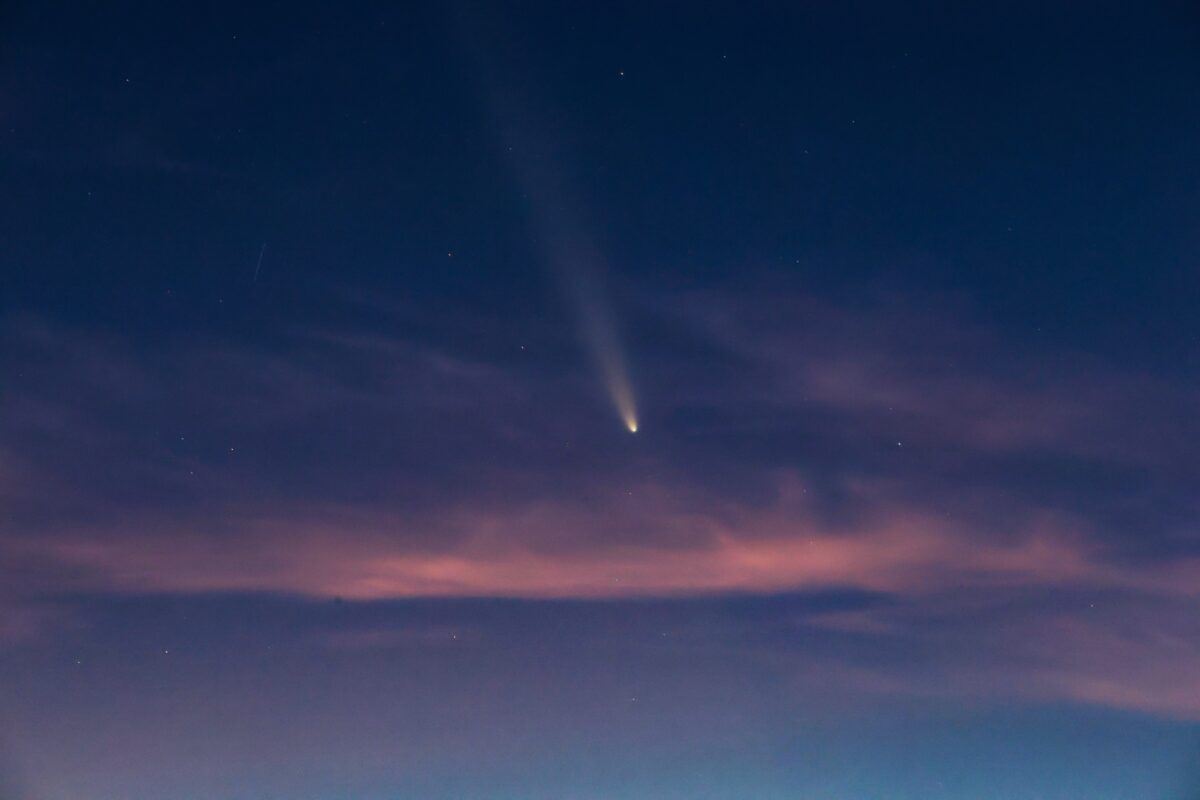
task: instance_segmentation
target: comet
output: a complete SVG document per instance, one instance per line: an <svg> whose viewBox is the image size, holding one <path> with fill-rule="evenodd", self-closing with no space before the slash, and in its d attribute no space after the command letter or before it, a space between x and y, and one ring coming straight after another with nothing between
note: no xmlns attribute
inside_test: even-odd
<svg viewBox="0 0 1200 800"><path fill-rule="evenodd" d="M628 364L602 278L607 272L605 261L568 178L564 165L569 162L554 150L555 137L546 136L530 101L519 94L518 86L529 86L529 81L515 81L487 45L487 35L481 30L478 19L467 13L461 17L464 42L476 62L485 97L499 133L499 143L527 203L527 212L534 238L544 255L544 259L578 319L581 340L619 420L631 434L639 430L637 406Z"/></svg>
<svg viewBox="0 0 1200 800"><path fill-rule="evenodd" d="M619 419L632 434L638 431L638 416L632 380L610 301L602 280L609 270L568 185L561 160L555 158L548 139L529 132L529 116L523 113L518 116L525 121L519 141L506 149L528 202L530 222L547 264L577 320L582 343Z"/></svg>
<svg viewBox="0 0 1200 800"><path fill-rule="evenodd" d="M569 244L562 243L550 249L550 264L570 300L577 317L582 340L619 419L632 434L639 429L636 400L627 362L608 300L599 279L604 264L590 243L585 240L573 238Z"/></svg>
<svg viewBox="0 0 1200 800"><path fill-rule="evenodd" d="M558 276L578 318L581 337L601 381L620 420L632 434L638 431L638 417L634 391L624 353L605 293L599 283L600 266L598 256L576 239L570 253L564 253L561 258L551 258L551 264Z"/></svg>

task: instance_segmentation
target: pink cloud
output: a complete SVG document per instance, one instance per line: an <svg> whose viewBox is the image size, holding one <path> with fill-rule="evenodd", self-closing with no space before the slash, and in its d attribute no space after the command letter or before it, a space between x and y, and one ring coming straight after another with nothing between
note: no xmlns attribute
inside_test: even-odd
<svg viewBox="0 0 1200 800"><path fill-rule="evenodd" d="M0 537L0 600L16 607L46 594L267 592L364 600L423 597L619 598L851 589L880 592L919 608L910 621L861 610L814 621L826 629L861 636L925 636L942 603L964 612L964 597L985 597L980 608L1023 590L1121 592L1179 608L1200 595L1200 558L1132 558L1110 550L1107 541L1137 548L1138 540L1098 534L1100 494L1085 506L1046 508L1020 475L954 483L954 467L1026 450L1174 476L1187 440L1175 423L1192 394L1139 375L1067 357L1023 360L965 325L938 340L918 324L838 310L791 297L785 311L802 319L797 326L711 306L696 315L703 335L752 364L748 384L682 373L675 395L684 409L713 408L719 424L784 425L790 415L833 421L825 448L797 454L798 471L782 473L754 454L734 464L719 447L701 456L744 483L728 491L694 479L684 438L625 453L593 439L583 466L560 469L584 426L572 416L576 395L549 380L387 339L309 335L314 352L292 358L202 348L173 360L137 359L121 347L35 330L33 365L70 361L72 368L47 370L41 392L6 399L13 441L0 454L0 497L33 523ZM1198 717L1193 652L1126 629L1114 640L1090 622L1068 619L1060 629L1022 620L996 652L1029 660L991 671L951 664L952 679L938 682L833 665L876 691L1036 695ZM909 472L913 462L880 458L878 445L899 430L946 456L925 474ZM43 616L4 615L0 641L24 639L54 622ZM289 480L288 448L314 445L308 425L338 421ZM86 411L105 408L125 420L150 407L173 410L149 424L128 429ZM391 646L407 633L361 632L328 643L346 647ZM189 417L221 459L175 442ZM823 453L835 455L822 499L803 482L823 476ZM555 391L553 410L532 422L530 404ZM257 447L260 460L241 462L242 440ZM358 366L354 381L337 377L346 361ZM1153 615L1141 621L1146 633L1165 629ZM355 485L340 494L323 482L331 478ZM388 481L409 492L404 498L387 495ZM239 457L223 460L236 433ZM1184 508L1190 495L1165 495ZM378 436L390 445L366 454ZM753 483L752 502L736 491Z"/></svg>
<svg viewBox="0 0 1200 800"><path fill-rule="evenodd" d="M725 297L698 293L679 300L685 317L697 332L743 358L774 384L774 403L823 406L875 425L884 419L889 430L909 430L923 441L965 448L978 453L1042 449L1085 457L1140 462L1177 459L1190 453L1175 434L1190 423L1200 390L1163 381L1158 375L1116 366L1081 352L1025 350L1004 343L965 308L946 300L892 296L878 306L855 309L832 306L805 295L785 292L754 304L758 314L747 315Z"/></svg>
<svg viewBox="0 0 1200 800"><path fill-rule="evenodd" d="M1003 536L964 531L951 520L894 504L877 509L851 529L821 523L796 481L785 481L778 502L764 508L690 507L691 493L660 487L642 487L635 498L610 498L601 513L559 500L419 517L308 508L284 518L246 516L219 521L220 534L206 533L203 520L186 527L144 520L122 531L81 530L25 547L98 588L134 592L262 591L367 599L436 596L579 597L593 598L740 592L773 592L841 587L916 595L959 586L1093 585L1186 591L1193 570L1177 562L1164 574L1153 569L1113 566L1082 534L1079 524L1059 514L1027 513L1023 531Z"/></svg>

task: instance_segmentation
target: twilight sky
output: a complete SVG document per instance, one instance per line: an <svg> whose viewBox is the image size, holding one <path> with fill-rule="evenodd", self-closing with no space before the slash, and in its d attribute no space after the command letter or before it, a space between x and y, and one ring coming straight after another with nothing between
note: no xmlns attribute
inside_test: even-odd
<svg viewBox="0 0 1200 800"><path fill-rule="evenodd" d="M2 800L791 800L1194 800L1200 791L1200 62L1200 15L1187 3L253 3L18 3L0 9L0 790Z"/></svg>

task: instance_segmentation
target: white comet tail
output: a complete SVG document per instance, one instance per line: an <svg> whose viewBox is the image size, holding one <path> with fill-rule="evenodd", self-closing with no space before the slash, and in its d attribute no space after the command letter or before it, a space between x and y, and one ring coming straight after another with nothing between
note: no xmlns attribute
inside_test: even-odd
<svg viewBox="0 0 1200 800"><path fill-rule="evenodd" d="M481 63L481 74L489 91L490 107L495 115L505 157L510 160L514 174L522 188L533 233L544 250L546 261L576 312L584 344L621 422L632 433L638 432L638 416L630 373L602 280L605 261L569 185L568 172L560 166L553 144L542 132L534 114L515 87L528 83L506 75L502 64L489 57L485 32L472 29Z"/></svg>
<svg viewBox="0 0 1200 800"><path fill-rule="evenodd" d="M592 355L600 376L618 415L627 429L633 434L638 430L637 408L633 389L628 370L614 325L593 272L574 262L566 261L572 264L567 279L580 316L584 340Z"/></svg>

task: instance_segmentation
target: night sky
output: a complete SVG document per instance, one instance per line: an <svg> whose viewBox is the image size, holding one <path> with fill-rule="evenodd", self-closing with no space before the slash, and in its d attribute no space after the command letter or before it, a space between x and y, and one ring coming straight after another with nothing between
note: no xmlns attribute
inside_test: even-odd
<svg viewBox="0 0 1200 800"><path fill-rule="evenodd" d="M11 1L0 6L0 799L70 800L1195 800L1200 787L1200 12L1188 3L624 3L75 3Z"/></svg>

